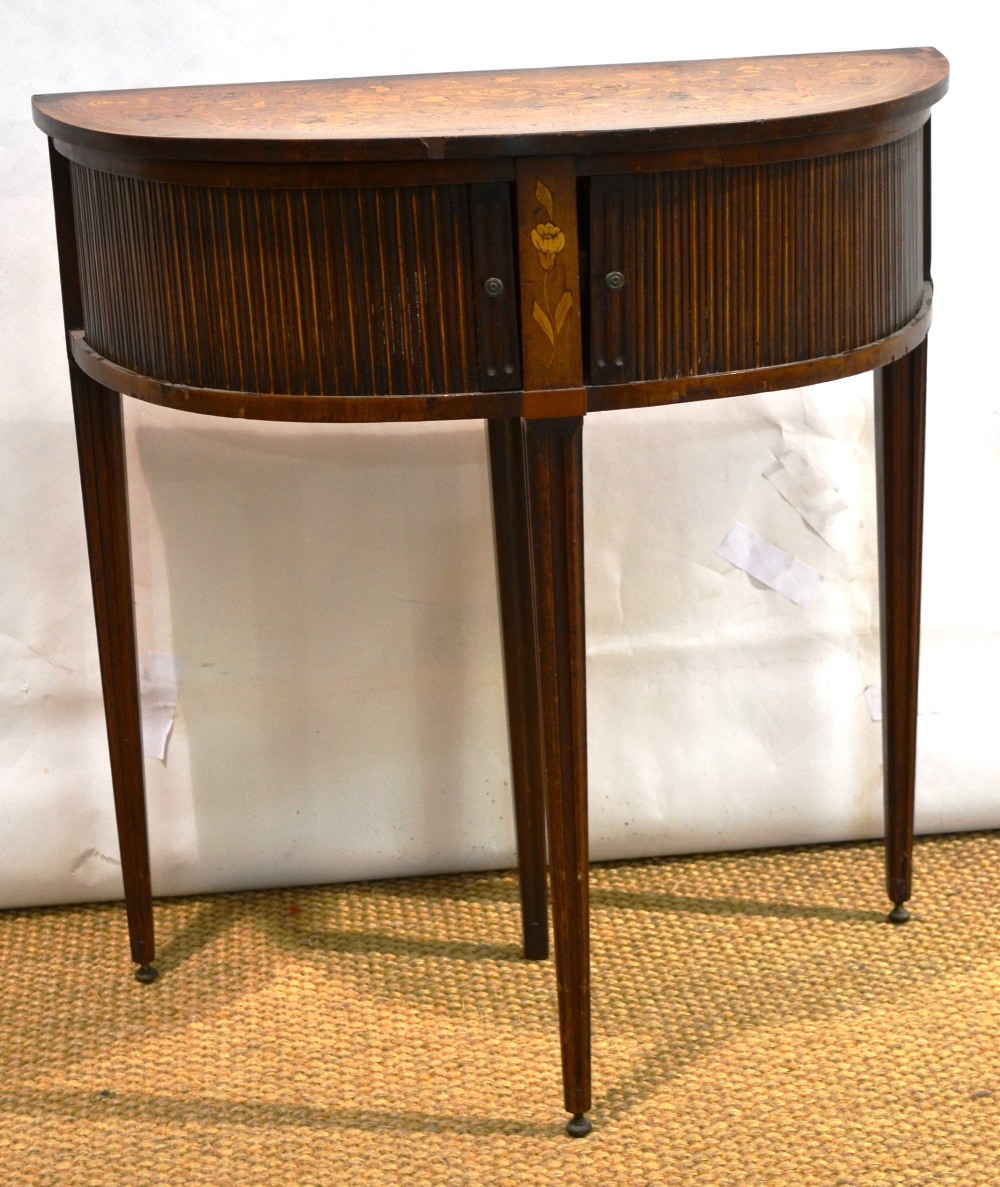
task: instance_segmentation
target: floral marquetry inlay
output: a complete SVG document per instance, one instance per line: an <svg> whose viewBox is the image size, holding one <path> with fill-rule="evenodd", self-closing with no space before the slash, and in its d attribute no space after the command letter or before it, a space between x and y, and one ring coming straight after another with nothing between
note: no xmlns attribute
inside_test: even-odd
<svg viewBox="0 0 1000 1187"><path fill-rule="evenodd" d="M522 348L522 380L526 394L559 391L583 393L583 355L580 290L580 251L577 218L578 175L573 157L554 157L516 162L516 231L518 246ZM555 415L551 398L539 405L546 415ZM573 408L581 401L574 396ZM568 407L564 398L559 408Z"/></svg>
<svg viewBox="0 0 1000 1187"><path fill-rule="evenodd" d="M554 197L544 182L538 179L536 183L535 196L548 215L550 221L540 223L531 230L530 237L543 272L542 300L533 299L532 315L547 337L553 352L549 360L550 365L555 356L556 344L573 304L573 293L565 286L552 308L554 296L549 290L550 275L555 268L557 259L566 247L566 236L555 221Z"/></svg>

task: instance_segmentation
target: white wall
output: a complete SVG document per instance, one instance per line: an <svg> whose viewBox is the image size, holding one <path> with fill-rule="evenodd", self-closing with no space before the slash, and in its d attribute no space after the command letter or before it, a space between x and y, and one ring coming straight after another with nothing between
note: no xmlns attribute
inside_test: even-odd
<svg viewBox="0 0 1000 1187"><path fill-rule="evenodd" d="M147 3L2 0L2 256L0 308L0 906L93 899L121 894L61 325L44 137L30 123L31 92L438 70L646 60L934 44L952 59L953 90L935 112L935 323L931 343L919 830L1000 826L993 672L1000 668L995 512L1000 504L1000 402L995 375L978 357L991 340L997 249L986 116L993 84L986 40L966 5L712 4L685 18L676 6L585 1L556 10L515 0L502 6L376 1L361 6L289 0L279 6L181 0ZM156 891L166 893L511 865L513 845L482 425L317 428L228 423L127 404L140 649L179 655L187 669L166 763L147 759ZM586 425L588 654L593 854L598 858L877 835L880 828L880 727L871 721L862 691L878 679L870 382L864 379L774 396L589 418ZM738 519L825 574L821 592L805 610L758 586L713 554ZM839 491L847 506L823 540L761 474L791 447Z"/></svg>

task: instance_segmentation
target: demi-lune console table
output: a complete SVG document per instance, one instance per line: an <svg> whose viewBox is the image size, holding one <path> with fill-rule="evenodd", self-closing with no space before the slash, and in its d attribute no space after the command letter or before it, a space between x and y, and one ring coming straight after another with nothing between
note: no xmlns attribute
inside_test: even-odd
<svg viewBox="0 0 1000 1187"><path fill-rule="evenodd" d="M34 99L35 121L49 137L62 292L131 951L141 982L156 977L120 393L176 409L222 416L324 422L487 420L525 944L529 959L547 956L546 865L551 886L567 1130L576 1137L591 1129L585 677L581 442L586 413L725 397L875 372L884 724L887 887L894 921L903 922L910 895L918 653L926 337L930 319L930 108L947 90L947 61L932 48L715 61L48 95Z"/></svg>

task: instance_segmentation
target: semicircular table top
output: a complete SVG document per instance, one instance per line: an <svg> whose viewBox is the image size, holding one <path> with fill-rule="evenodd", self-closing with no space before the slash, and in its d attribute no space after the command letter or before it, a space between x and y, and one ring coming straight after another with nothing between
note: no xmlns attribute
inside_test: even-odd
<svg viewBox="0 0 1000 1187"><path fill-rule="evenodd" d="M271 160L421 159L609 150L622 145L679 147L714 133L720 143L752 142L776 137L830 133L903 116L934 104L947 89L948 62L936 49L909 49L651 64L609 65L292 82L276 82L42 95L34 97L35 122L54 139L76 145L160 158L266 161Z"/></svg>

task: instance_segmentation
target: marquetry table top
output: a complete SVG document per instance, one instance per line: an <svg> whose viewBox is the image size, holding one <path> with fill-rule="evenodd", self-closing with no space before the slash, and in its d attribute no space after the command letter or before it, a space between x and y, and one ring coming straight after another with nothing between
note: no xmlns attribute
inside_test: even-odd
<svg viewBox="0 0 1000 1187"><path fill-rule="evenodd" d="M44 95L34 98L35 122L52 137L68 144L160 159L255 161L403 160L636 150L704 143L706 133L721 145L839 132L902 117L934 104L947 89L948 63L935 49L910 49L631 65L570 67L280 83L258 83Z"/></svg>

